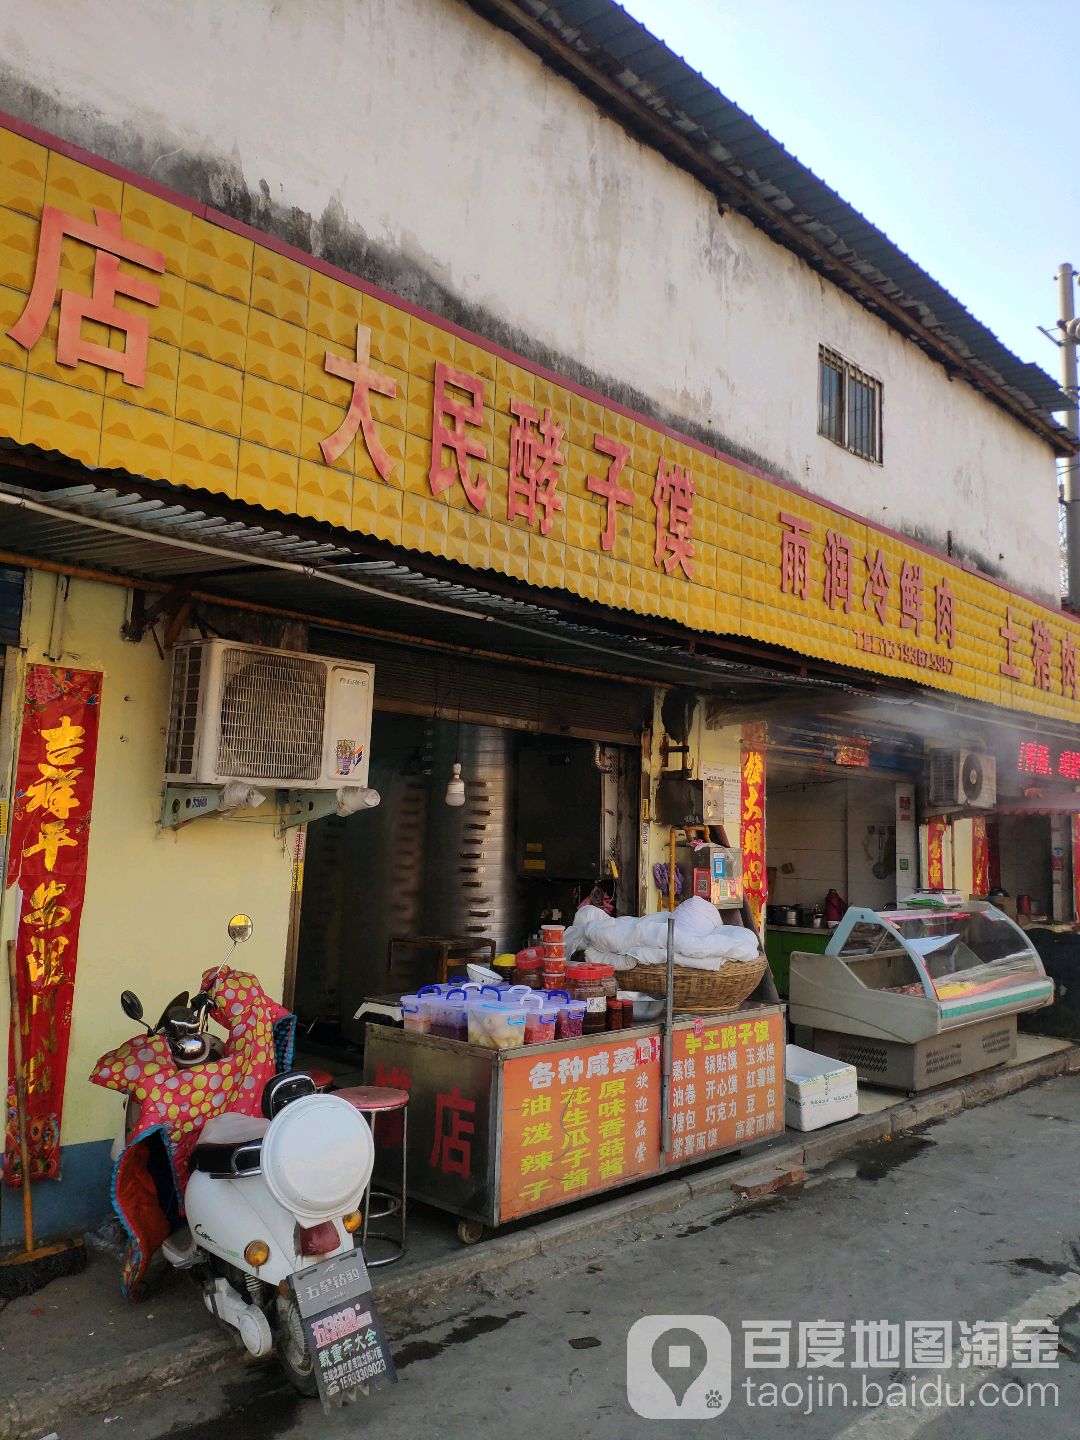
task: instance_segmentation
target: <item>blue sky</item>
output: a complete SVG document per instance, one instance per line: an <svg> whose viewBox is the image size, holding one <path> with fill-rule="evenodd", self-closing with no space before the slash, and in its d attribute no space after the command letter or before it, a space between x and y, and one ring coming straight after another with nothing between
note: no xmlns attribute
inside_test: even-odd
<svg viewBox="0 0 1080 1440"><path fill-rule="evenodd" d="M654 0L623 0L626 8L913 258L1015 352L1059 378L1059 353L1034 327L1057 320L1056 268L1067 259L1080 269L1080 5L1074 0Z"/></svg>

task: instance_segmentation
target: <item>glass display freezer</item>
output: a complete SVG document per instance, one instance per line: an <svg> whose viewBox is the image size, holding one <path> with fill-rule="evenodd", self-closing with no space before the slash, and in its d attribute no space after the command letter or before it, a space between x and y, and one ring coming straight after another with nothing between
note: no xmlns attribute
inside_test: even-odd
<svg viewBox="0 0 1080 1440"><path fill-rule="evenodd" d="M1052 1004L1055 989L1027 935L1010 918L987 902L973 901L943 909L915 907L879 912L852 906L839 923L823 955L794 950L790 959L789 1011L792 1024L813 1030L812 1049L856 1066L860 1081L914 1092L1005 1063L1016 1054L1017 1014Z"/></svg>

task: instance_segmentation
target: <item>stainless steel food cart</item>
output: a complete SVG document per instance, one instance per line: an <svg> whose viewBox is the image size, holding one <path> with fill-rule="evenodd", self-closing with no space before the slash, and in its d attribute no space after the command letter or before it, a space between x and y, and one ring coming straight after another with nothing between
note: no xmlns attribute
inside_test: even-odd
<svg viewBox="0 0 1080 1440"><path fill-rule="evenodd" d="M460 1216L459 1237L467 1243L480 1238L486 1228L611 1190L668 1170L762 1142L782 1132L784 1124L784 1011L781 1005L749 1003L728 1014L676 1020L672 1026L669 1098L670 1148L664 1154L662 1025L647 1025L501 1051L420 1032L370 1023L366 1033L365 1080L370 1084L399 1086L409 1092L408 1196ZM394 1156L392 1148L380 1146L388 1180L395 1175L401 1152Z"/></svg>
<svg viewBox="0 0 1080 1440"><path fill-rule="evenodd" d="M790 959L789 1002L792 1024L812 1030L811 1049L856 1066L860 1081L914 1092L1001 1064L1016 1055L1017 1014L1052 1003L1055 989L1027 935L1008 917L987 902L972 901L947 908L905 908L887 912L849 908L823 954L794 951Z"/></svg>

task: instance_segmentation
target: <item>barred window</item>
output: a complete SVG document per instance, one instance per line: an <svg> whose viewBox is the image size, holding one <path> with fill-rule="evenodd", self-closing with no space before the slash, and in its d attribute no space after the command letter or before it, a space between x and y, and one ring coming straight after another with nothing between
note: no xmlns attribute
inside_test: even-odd
<svg viewBox="0 0 1080 1440"><path fill-rule="evenodd" d="M826 347L819 347L819 410L818 433L861 457L878 463L882 462L882 384Z"/></svg>

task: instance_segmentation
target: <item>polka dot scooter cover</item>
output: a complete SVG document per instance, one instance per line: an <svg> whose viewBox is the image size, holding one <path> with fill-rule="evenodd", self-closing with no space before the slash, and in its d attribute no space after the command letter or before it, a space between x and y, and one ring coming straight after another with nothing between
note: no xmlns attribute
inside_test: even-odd
<svg viewBox="0 0 1080 1440"><path fill-rule="evenodd" d="M101 1057L90 1077L94 1083L133 1097L139 1106L135 1122L113 1174L113 1203L130 1239L123 1280L124 1292L134 1299L140 1290L151 1256L183 1216L183 1198L190 1172L191 1154L207 1119L227 1112L259 1116L263 1088L268 1078L290 1065L295 1017L267 996L254 974L224 967L207 971L201 982L212 998L211 1016L229 1032L222 1056L194 1066L180 1068L174 1060L167 1040L161 1035L137 1035Z"/></svg>

